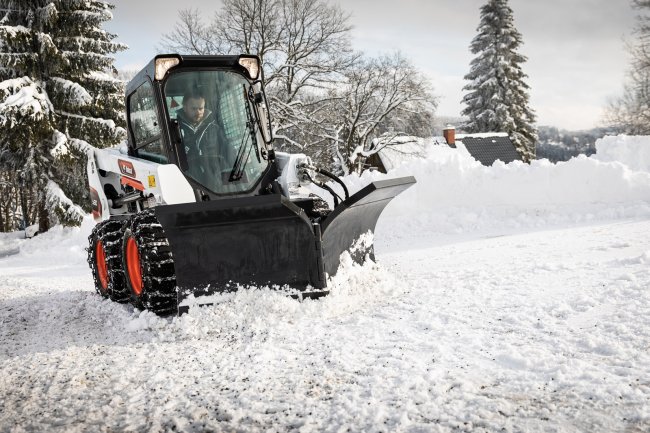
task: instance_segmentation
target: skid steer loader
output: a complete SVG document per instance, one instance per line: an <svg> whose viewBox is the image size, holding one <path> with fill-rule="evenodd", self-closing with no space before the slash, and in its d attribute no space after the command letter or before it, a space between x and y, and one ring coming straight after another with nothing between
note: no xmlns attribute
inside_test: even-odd
<svg viewBox="0 0 650 433"><path fill-rule="evenodd" d="M248 285L291 288L296 296L319 296L327 293L327 277L336 274L341 254L353 247L352 258L359 262L374 254L370 235L381 212L391 199L415 182L413 177L376 181L350 196L343 182L327 170L315 168L307 156L273 151L271 121L263 86L263 74L258 56L191 56L157 55L126 87L127 143L112 149L89 149L87 169L95 226L89 238L88 259L98 293L117 302L131 302L138 308L151 310L158 314L181 313L198 298ZM308 185L316 184L333 197L333 208ZM328 177L341 186L340 198L331 186L321 180Z"/></svg>

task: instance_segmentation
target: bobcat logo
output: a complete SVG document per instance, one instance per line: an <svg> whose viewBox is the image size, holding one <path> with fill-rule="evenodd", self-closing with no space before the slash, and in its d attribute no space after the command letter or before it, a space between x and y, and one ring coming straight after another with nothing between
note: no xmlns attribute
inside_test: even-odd
<svg viewBox="0 0 650 433"><path fill-rule="evenodd" d="M118 163L121 173L127 176L132 177L136 177L136 173L133 165L131 162L122 160L118 160Z"/></svg>

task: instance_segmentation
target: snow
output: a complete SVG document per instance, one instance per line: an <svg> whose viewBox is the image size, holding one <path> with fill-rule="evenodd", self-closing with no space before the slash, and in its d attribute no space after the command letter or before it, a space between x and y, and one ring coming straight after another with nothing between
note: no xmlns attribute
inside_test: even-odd
<svg viewBox="0 0 650 433"><path fill-rule="evenodd" d="M10 26L0 25L0 32L4 33L9 37L15 37L19 33L26 34L30 34L30 30L26 27L18 25L19 26Z"/></svg>
<svg viewBox="0 0 650 433"><path fill-rule="evenodd" d="M50 208L54 209L58 213L62 213L58 217L67 221L81 221L85 218L86 214L80 206L74 204L64 193L61 189L58 184L51 180L48 180L46 188L46 200Z"/></svg>
<svg viewBox="0 0 650 433"><path fill-rule="evenodd" d="M93 80L93 81L108 82L117 83L121 83L122 81L108 73L100 71L89 71L85 76Z"/></svg>
<svg viewBox="0 0 650 433"><path fill-rule="evenodd" d="M429 146L427 160L406 160L388 175L372 174L378 178L412 175L418 180L418 186L408 190L400 196L399 206L389 206L380 219L380 229L383 222L394 226L409 224L410 230L431 233L435 237L479 231L526 230L621 218L644 217L650 214L650 171L637 171L620 162L606 162L583 156L555 164L545 160L533 161L530 165L517 161L507 164L498 161L492 167L485 167L471 157L464 147L459 145L459 150L443 146ZM371 175L367 172L360 181L349 177L351 194L370 180ZM387 234L401 243L402 235L389 230ZM405 215L413 216L404 223ZM645 162L650 166L650 154Z"/></svg>
<svg viewBox="0 0 650 433"><path fill-rule="evenodd" d="M51 78L52 82L61 87L61 89L69 94L68 100L70 104L81 106L87 105L92 103L92 97L85 88L78 83L61 78L56 77Z"/></svg>
<svg viewBox="0 0 650 433"><path fill-rule="evenodd" d="M430 147L444 143L446 147L446 141L441 141L439 137L433 137L425 139L417 137L407 136L396 136L390 135L380 140L376 139L373 143L374 149L370 152L354 151L353 156L359 153L368 156L372 153L378 153L385 168L388 172L400 165L426 156Z"/></svg>
<svg viewBox="0 0 650 433"><path fill-rule="evenodd" d="M650 137L646 136L634 136L620 135L618 136L607 136L596 141L596 153L593 157L601 161L608 162L620 162L633 170L642 171L650 171L650 141Z"/></svg>
<svg viewBox="0 0 650 433"><path fill-rule="evenodd" d="M87 142L83 140L77 139L70 139L64 134L57 130L55 130L52 138L55 145L50 152L52 156L57 157L61 157L69 154L70 148L72 148L84 153L87 153L91 149L91 145Z"/></svg>
<svg viewBox="0 0 650 433"><path fill-rule="evenodd" d="M26 241L19 233L0 234L0 432L47 431L158 431L335 432L342 431L439 432L468 431L641 432L650 430L650 190L649 158L636 150L650 145L650 138L608 137L601 143L609 148L596 158L579 158L555 165L542 161L483 167L470 157L443 146L435 146L427 159L402 165L387 176L376 173L346 181L355 190L372 179L414 174L419 182L388 205L374 235L378 264L356 265L345 255L337 276L330 281L330 296L301 302L263 288L222 295L212 307L193 308L182 317L162 318L102 299L94 293L84 250L93 222L88 216L80 229L55 228ZM636 153L635 167L625 161Z"/></svg>
<svg viewBox="0 0 650 433"><path fill-rule="evenodd" d="M40 119L47 115L52 109L51 103L47 95L43 90L41 84L34 82L28 77L20 77L22 78L10 79L0 83L0 92L5 93L6 97L0 104L0 113L16 111L22 115L30 117L34 119ZM0 121L4 119L0 116Z"/></svg>
<svg viewBox="0 0 650 433"><path fill-rule="evenodd" d="M68 154L69 150L67 145L68 139L66 135L55 129L52 136L52 141L54 142L54 146L50 152L51 155L55 157L61 157Z"/></svg>

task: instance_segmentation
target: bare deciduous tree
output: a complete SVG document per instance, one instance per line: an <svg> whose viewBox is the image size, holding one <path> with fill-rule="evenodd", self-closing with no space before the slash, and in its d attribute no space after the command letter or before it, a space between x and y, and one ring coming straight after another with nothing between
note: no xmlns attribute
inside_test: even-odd
<svg viewBox="0 0 650 433"><path fill-rule="evenodd" d="M650 0L633 0L631 4L639 10L638 22L636 30L637 39L629 48L632 55L632 60L625 85L623 95L609 102L606 112L605 119L609 124L616 127L622 132L630 134L650 134Z"/></svg>
<svg viewBox="0 0 650 433"><path fill-rule="evenodd" d="M428 82L400 54L373 59L365 59L351 49L349 16L340 7L323 0L225 0L222 9L217 12L209 24L203 22L197 10L180 11L180 22L172 33L163 38L167 49L199 54L222 54L239 52L260 55L265 71L265 84L270 101L277 146L281 149L304 152L326 165L336 166L341 172L349 173L349 157L359 146L366 148L371 139L390 127L429 121L435 105Z"/></svg>
<svg viewBox="0 0 650 433"><path fill-rule="evenodd" d="M209 55L219 53L218 44L211 32L209 26L204 23L198 9L185 9L179 11L179 22L176 23L172 32L163 36L163 48L176 52L187 54Z"/></svg>
<svg viewBox="0 0 650 433"><path fill-rule="evenodd" d="M173 32L163 37L163 46L167 49L186 53L203 54L220 54L239 53L256 54L262 59L266 75L265 80L267 87L276 89L279 100L288 104L296 99L302 89L310 87L321 88L332 81L332 77L353 63L355 58L350 45L350 30L349 17L338 6L330 5L325 0L225 0L222 7L206 25L197 9L188 9L179 11L179 20Z"/></svg>
<svg viewBox="0 0 650 433"><path fill-rule="evenodd" d="M628 79L624 87L623 94L609 102L606 110L605 121L610 125L614 126L622 133L634 135L645 135L650 134L650 70L644 69L639 70L634 70L628 73Z"/></svg>
<svg viewBox="0 0 650 433"><path fill-rule="evenodd" d="M340 90L332 92L328 109L323 111L317 124L320 135L327 144L321 154L316 155L320 160L330 158L338 161L339 169L344 174L362 170L364 158L382 149L372 146L372 140L390 129L394 131L396 125L404 126L418 116L429 117L436 105L430 82L406 59L399 52L392 55L359 61L355 66L346 72L346 83Z"/></svg>

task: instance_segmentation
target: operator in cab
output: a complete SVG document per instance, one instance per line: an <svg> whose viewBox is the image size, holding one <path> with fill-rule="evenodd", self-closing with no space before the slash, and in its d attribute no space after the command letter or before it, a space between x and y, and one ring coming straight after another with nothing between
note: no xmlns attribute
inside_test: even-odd
<svg viewBox="0 0 650 433"><path fill-rule="evenodd" d="M204 95L197 91L193 90L188 92L184 95L182 103L183 107L177 113L177 119L180 125L181 135L188 157L197 151L199 156L202 150L207 151L207 147L215 146L217 124L214 114L208 109L206 109L206 99Z"/></svg>
<svg viewBox="0 0 650 433"><path fill-rule="evenodd" d="M207 170L206 164L208 156L218 156L218 126L216 118L213 112L206 108L206 98L202 93L196 90L191 90L185 93L182 103L182 107L177 113L177 119L179 123L181 137L185 150L190 168L196 175L201 176Z"/></svg>

